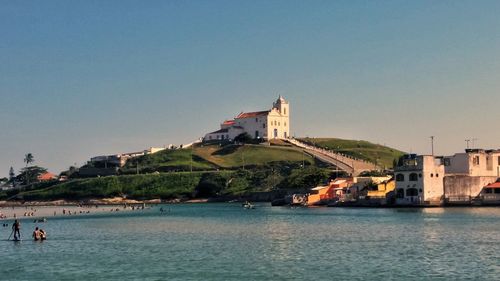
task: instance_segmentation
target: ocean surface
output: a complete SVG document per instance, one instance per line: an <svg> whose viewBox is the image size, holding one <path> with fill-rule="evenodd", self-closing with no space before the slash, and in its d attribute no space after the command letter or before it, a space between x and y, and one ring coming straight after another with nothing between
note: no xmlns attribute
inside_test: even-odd
<svg viewBox="0 0 500 281"><path fill-rule="evenodd" d="M33 223L33 219L22 221L23 242L6 241L11 231L10 227L0 229L0 280L500 280L500 208L369 209L365 208L300 208L272 207L267 204L257 204L254 210L243 209L239 203L215 204L160 205L141 212L100 214L81 217L49 218L47 223ZM30 235L36 225L48 231L48 240L43 242L31 242ZM162 214L159 207L169 211Z"/></svg>

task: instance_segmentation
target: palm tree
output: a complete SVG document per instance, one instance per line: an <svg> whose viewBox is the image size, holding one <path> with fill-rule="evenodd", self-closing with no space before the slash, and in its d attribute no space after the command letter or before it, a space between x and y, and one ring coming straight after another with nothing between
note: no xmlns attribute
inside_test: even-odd
<svg viewBox="0 0 500 281"><path fill-rule="evenodd" d="M25 155L24 162L26 163L26 167L27 166L32 163L34 162L34 157L32 153L28 153Z"/></svg>
<svg viewBox="0 0 500 281"><path fill-rule="evenodd" d="M34 162L34 157L32 153L27 153L25 156L24 161L26 163L26 167L27 169L28 165ZM29 184L29 171L30 170L26 169L26 182L28 186Z"/></svg>

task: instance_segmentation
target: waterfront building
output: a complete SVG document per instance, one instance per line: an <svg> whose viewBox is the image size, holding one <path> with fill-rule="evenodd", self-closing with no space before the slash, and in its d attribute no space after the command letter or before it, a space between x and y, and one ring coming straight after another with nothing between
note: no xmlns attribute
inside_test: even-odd
<svg viewBox="0 0 500 281"><path fill-rule="evenodd" d="M478 200L479 198L479 203L483 205L499 205L500 203L500 181L496 181L498 182L495 182L485 186L481 191Z"/></svg>
<svg viewBox="0 0 500 281"><path fill-rule="evenodd" d="M329 184L325 186L318 186L310 190L308 197L307 202L309 206L316 205L323 205L329 202L338 198L336 191L343 190L352 184L352 178L339 178L329 182Z"/></svg>
<svg viewBox="0 0 500 281"><path fill-rule="evenodd" d="M396 192L396 204L401 205L438 205L442 204L442 198L444 191L443 178L445 174L445 169L442 163L442 159L427 155L418 156L414 154L404 156L402 165L395 168Z"/></svg>
<svg viewBox="0 0 500 281"><path fill-rule="evenodd" d="M464 175L473 176L491 176L500 177L500 150L469 149L466 149L464 153L457 153L452 156L447 156L443 157L443 161L446 174Z"/></svg>
<svg viewBox="0 0 500 281"><path fill-rule="evenodd" d="M206 141L233 141L239 134L246 133L256 139L262 139L266 140L273 139L286 139L290 137L290 113L289 102L285 100L282 96L279 96L270 110L251 112L242 112L232 119L226 120L220 124L220 129L216 131L206 134L203 140Z"/></svg>
<svg viewBox="0 0 500 281"><path fill-rule="evenodd" d="M371 202L376 203L383 205L388 204L389 195L393 193L396 187L395 181L391 176L390 178L381 182L377 184L376 183L376 188L367 191L366 198L368 200Z"/></svg>
<svg viewBox="0 0 500 281"><path fill-rule="evenodd" d="M455 205L470 204L474 201L480 200L483 189L486 186L497 181L500 176L500 150L466 149L464 153L458 153L451 156L442 157L445 168L446 177L444 179L444 199L447 204Z"/></svg>

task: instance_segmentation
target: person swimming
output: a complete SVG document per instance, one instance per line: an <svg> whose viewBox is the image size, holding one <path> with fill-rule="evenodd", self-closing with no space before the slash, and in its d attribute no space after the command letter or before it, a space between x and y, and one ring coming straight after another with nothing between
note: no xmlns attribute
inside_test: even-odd
<svg viewBox="0 0 500 281"><path fill-rule="evenodd" d="M46 239L46 232L38 227L36 227L32 235L34 241L38 241L41 240L41 241Z"/></svg>

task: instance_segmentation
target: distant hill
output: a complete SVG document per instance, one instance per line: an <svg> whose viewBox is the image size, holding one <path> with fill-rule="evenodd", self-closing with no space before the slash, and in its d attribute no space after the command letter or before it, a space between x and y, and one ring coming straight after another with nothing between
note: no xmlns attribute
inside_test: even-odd
<svg viewBox="0 0 500 281"><path fill-rule="evenodd" d="M135 199L151 199L158 198L165 199L182 198L186 199L204 197L234 196L247 195L257 192L291 189L311 188L319 184L324 184L333 177L338 175L324 164L314 159L300 149L282 141L274 141L269 145L255 144L237 145L201 144L192 148L167 150L132 159L121 169L121 175L117 176L83 179L72 179L68 182L40 185L28 190L0 191L0 199L15 198L19 200L57 200L61 199L78 200L119 196ZM392 168L392 161L404 153L398 150L364 141L346 140L330 138L303 138L302 141L387 166ZM190 174L191 166L194 172Z"/></svg>
<svg viewBox="0 0 500 281"><path fill-rule="evenodd" d="M374 163L380 166L384 166L388 168L393 168L393 160L397 160L405 153L396 149L362 140L349 140L334 138L297 138L301 141L312 145L330 150Z"/></svg>

